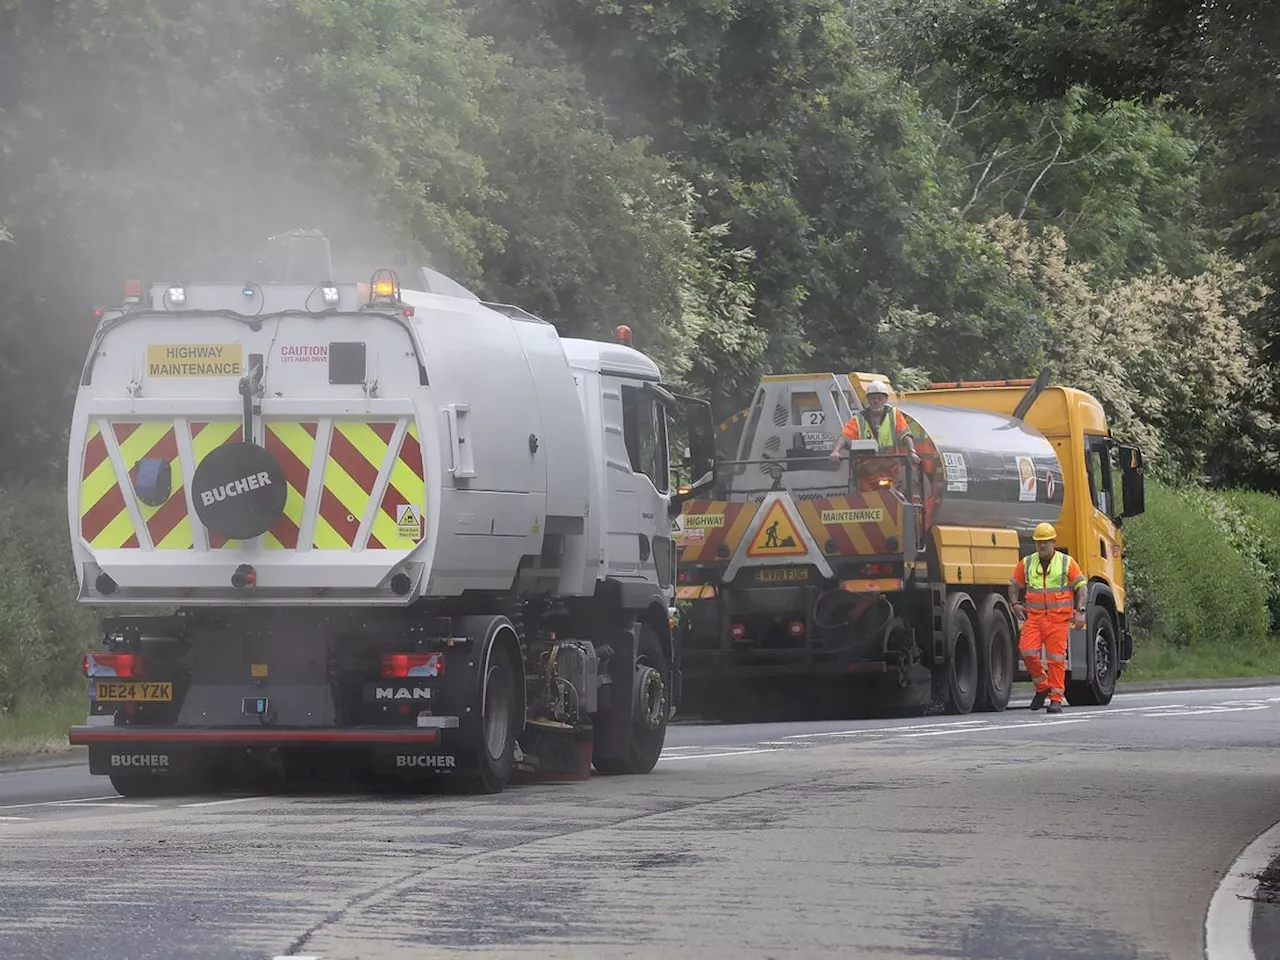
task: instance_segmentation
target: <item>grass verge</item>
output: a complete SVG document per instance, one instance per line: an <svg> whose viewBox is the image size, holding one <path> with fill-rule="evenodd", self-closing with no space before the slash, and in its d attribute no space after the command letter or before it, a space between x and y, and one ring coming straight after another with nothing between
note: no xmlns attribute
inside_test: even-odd
<svg viewBox="0 0 1280 960"><path fill-rule="evenodd" d="M1149 637L1135 642L1134 658L1125 669L1121 682L1165 680L1192 680L1280 676L1280 649L1273 647L1221 647L1202 649L1180 649Z"/></svg>
<svg viewBox="0 0 1280 960"><path fill-rule="evenodd" d="M20 713L0 713L0 760L8 760L20 757L64 753L71 749L67 741L67 730L73 725L84 722L87 711L86 695L84 689L73 689L37 702L29 702Z"/></svg>

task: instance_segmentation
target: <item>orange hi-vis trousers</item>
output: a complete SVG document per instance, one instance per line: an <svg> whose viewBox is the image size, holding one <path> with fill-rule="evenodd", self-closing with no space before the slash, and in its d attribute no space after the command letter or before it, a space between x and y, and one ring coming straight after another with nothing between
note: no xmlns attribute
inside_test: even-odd
<svg viewBox="0 0 1280 960"><path fill-rule="evenodd" d="M1030 611L1021 628L1019 643L1020 653L1038 692L1048 691L1050 702L1059 703L1063 702L1065 683L1065 668L1069 631L1071 623L1070 618L1063 618ZM1040 656L1042 646L1046 652L1047 668Z"/></svg>

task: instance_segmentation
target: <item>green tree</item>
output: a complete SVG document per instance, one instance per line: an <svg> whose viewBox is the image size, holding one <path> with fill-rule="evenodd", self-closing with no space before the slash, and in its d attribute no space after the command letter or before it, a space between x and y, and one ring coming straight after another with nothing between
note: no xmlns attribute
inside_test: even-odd
<svg viewBox="0 0 1280 960"><path fill-rule="evenodd" d="M893 308L942 308L934 291L922 306L913 285L922 280L907 251L956 219L942 201L952 191L937 184L935 131L914 90L861 54L841 5L833 0L699 0L662 4L603 4L588 0L543 0L527 5L478 0L477 28L498 37L520 61L579 65L592 92L604 100L624 135L647 137L653 150L673 159L700 195L699 227L727 224L727 248L753 251L755 341L766 340L768 349L740 356L734 385L725 390L725 364L718 362L712 383L726 399L741 398L761 373L810 367L859 367L898 348L881 340L881 325Z"/></svg>

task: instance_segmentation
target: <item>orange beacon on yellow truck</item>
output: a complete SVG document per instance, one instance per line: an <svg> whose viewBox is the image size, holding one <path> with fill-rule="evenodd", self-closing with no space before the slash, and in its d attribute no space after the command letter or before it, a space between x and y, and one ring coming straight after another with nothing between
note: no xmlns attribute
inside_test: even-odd
<svg viewBox="0 0 1280 960"><path fill-rule="evenodd" d="M766 376L747 409L722 425L722 449L714 484L682 505L677 599L683 603L685 697L690 709L711 717L753 713L765 697L780 696L791 708L826 703L842 711L871 701L934 706L955 714L1005 709L1019 668L1016 625L1005 596L1011 570L1032 546L1031 533L1042 520L1057 526L1059 547L1074 556L1089 580L1087 630L1071 632L1066 696L1071 704L1106 704L1133 649L1125 601L1122 522L1145 508L1141 449L1113 440L1102 407L1088 393L1038 380L935 384L890 398L907 419L919 464L904 450L882 453L874 441L852 441L848 458L833 463L829 455L845 421L865 403L864 387L874 374Z"/></svg>

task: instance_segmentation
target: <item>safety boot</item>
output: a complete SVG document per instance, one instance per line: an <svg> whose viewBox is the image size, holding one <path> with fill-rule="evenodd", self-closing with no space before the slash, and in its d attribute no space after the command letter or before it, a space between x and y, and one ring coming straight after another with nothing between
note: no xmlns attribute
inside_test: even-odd
<svg viewBox="0 0 1280 960"><path fill-rule="evenodd" d="M1045 691L1036 691L1030 703L1029 709L1032 711L1037 711L1042 708L1045 704L1046 699L1049 691Z"/></svg>
<svg viewBox="0 0 1280 960"><path fill-rule="evenodd" d="M1053 701L1048 704L1047 713L1050 714L1061 714L1063 711L1062 703L1057 701Z"/></svg>

